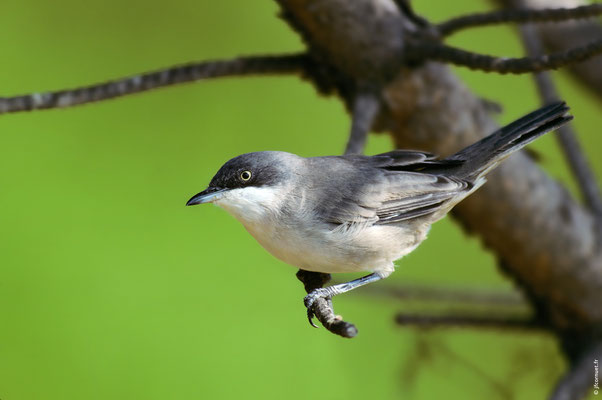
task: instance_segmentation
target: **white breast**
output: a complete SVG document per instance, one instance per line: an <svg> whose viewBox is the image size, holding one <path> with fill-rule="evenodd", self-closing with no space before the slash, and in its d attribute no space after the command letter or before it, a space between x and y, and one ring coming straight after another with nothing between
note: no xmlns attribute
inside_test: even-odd
<svg viewBox="0 0 602 400"><path fill-rule="evenodd" d="M249 187L230 190L226 192L215 201L215 204L223 208L245 225L254 226L268 224L274 216L274 211L280 210L283 199L281 195L282 191L282 187L278 186L276 187Z"/></svg>
<svg viewBox="0 0 602 400"><path fill-rule="evenodd" d="M214 202L240 221L254 238L275 257L289 264L306 270L329 273L368 271L376 271L387 274L394 270L393 261L410 252L425 238L426 232L418 239L413 231L410 236L401 227L378 225L354 225L351 231L339 228L332 230L321 225L313 226L311 215L293 215L282 212L285 199L286 187L250 187L230 190Z"/></svg>

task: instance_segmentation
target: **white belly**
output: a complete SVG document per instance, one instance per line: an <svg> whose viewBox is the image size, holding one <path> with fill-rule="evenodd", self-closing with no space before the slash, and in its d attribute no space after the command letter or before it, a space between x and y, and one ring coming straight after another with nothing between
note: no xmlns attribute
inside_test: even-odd
<svg viewBox="0 0 602 400"><path fill-rule="evenodd" d="M243 224L249 232L266 250L279 259L289 264L305 270L328 273L337 273L367 271L380 273L388 275L394 270L394 261L413 251L426 236L427 229L420 233L412 232L404 232L401 227L382 225L374 225L361 228L357 228L356 232L345 231L337 229L333 230L304 231L295 227L265 228L266 225Z"/></svg>
<svg viewBox="0 0 602 400"><path fill-rule="evenodd" d="M222 207L240 221L254 238L270 253L284 262L305 270L328 273L370 271L388 275L394 270L393 262L412 251L426 236L428 225L418 227L404 228L397 225L353 225L348 228L341 226L335 229L327 225L316 222L317 226L311 226L312 216L287 216L273 210L280 210L281 200L276 189L264 188L232 189L214 203Z"/></svg>

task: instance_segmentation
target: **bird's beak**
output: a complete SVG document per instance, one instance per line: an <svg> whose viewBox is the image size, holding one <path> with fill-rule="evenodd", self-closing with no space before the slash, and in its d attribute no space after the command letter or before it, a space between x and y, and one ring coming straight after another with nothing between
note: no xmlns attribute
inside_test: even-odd
<svg viewBox="0 0 602 400"><path fill-rule="evenodd" d="M224 189L210 186L203 191L193 196L186 204L186 206L208 203L213 201L221 194L226 190Z"/></svg>

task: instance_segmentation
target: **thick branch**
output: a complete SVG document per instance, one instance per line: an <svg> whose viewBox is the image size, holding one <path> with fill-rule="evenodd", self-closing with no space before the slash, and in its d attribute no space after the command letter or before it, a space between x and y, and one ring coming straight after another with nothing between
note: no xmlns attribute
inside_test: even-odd
<svg viewBox="0 0 602 400"><path fill-rule="evenodd" d="M505 270L526 292L543 318L560 331L567 329L579 330L602 319L602 310L596 306L602 286L602 255L596 233L597 228L589 213L576 203L560 185L551 179L527 156L519 153L508 159L488 176L488 183L455 207L454 214L470 232L478 234L491 249L504 261ZM445 155L474 142L478 138L495 130L495 125L476 97L469 92L447 68L438 64L429 64L424 67L410 72L387 89L388 106L399 122L394 134L398 148L419 148Z"/></svg>
<svg viewBox="0 0 602 400"><path fill-rule="evenodd" d="M472 14L454 18L437 25L437 29L441 36L448 36L460 30L487 25L506 23L556 22L574 19L590 18L595 16L602 15L602 4L593 4L572 8L544 9L537 10L535 9L506 9L483 13Z"/></svg>
<svg viewBox="0 0 602 400"><path fill-rule="evenodd" d="M503 74L510 73L517 74L535 72L555 69L589 59L594 56L602 53L602 39L598 39L580 47L575 47L563 52L532 57L516 58L506 58L480 54L452 47L441 43L418 41L411 44L407 51L409 59L413 62L436 61L443 62L478 70Z"/></svg>
<svg viewBox="0 0 602 400"><path fill-rule="evenodd" d="M489 313L487 315L479 314L466 314L452 313L440 315L409 314L403 313L398 313L395 318L396 323L400 325L411 325L423 328L442 327L481 328L506 329L523 330L540 330L544 329L540 322L533 319L511 314L505 315L501 314L497 315Z"/></svg>
<svg viewBox="0 0 602 400"><path fill-rule="evenodd" d="M157 71L84 87L73 89L42 93L36 93L12 97L0 98L0 114L41 109L69 107L82 104L109 99L158 88L191 81L229 76L238 76L258 74L306 74L310 68L312 61L307 54L292 54L290 55L258 56L242 57L230 60L217 60L172 67Z"/></svg>
<svg viewBox="0 0 602 400"><path fill-rule="evenodd" d="M602 198L596 179L585 156L574 132L571 124L567 124L558 129L556 137L559 142L571 170L577 181L583 197L588 206L601 222L602 222ZM550 75L546 72L541 72L534 75L540 96L544 103L551 103L559 99L555 86ZM521 27L521 34L527 53L531 56L535 56L543 52L542 46L537 33L533 28L529 26Z"/></svg>
<svg viewBox="0 0 602 400"><path fill-rule="evenodd" d="M479 235L504 263L506 271L527 294L541 319L558 332L586 332L602 320L602 310L598 306L602 283L602 253L596 233L598 228L590 213L573 200L564 188L550 178L523 152L508 159L488 176L488 183L455 207L454 214L469 231ZM373 79L387 82L380 93L384 105L379 118L379 128L390 130L397 147L421 149L445 156L472 143L495 130L497 126L483 105L446 66L431 62L411 67L402 67L394 81L384 80L392 59L403 60L407 35L382 35L391 25L403 27L416 25L404 19L399 8L390 0L277 0L285 10L285 17L303 36L309 47L342 76L369 79L375 74L381 74ZM345 102L349 105L353 99L345 97Z"/></svg>
<svg viewBox="0 0 602 400"><path fill-rule="evenodd" d="M598 228L590 213L573 200L564 188L541 171L533 161L521 152L508 159L488 175L488 183L456 206L452 212L469 231L479 235L504 263L504 269L526 292L540 314L558 330L573 329L579 330L602 321L602 310L597 306L602 285L602 254L596 232ZM387 104L398 124L394 129L393 135L399 148L419 148L443 155L450 154L495 130L496 126L478 99L445 67L439 64L429 63L422 68L410 71L388 87L385 96L388 100Z"/></svg>

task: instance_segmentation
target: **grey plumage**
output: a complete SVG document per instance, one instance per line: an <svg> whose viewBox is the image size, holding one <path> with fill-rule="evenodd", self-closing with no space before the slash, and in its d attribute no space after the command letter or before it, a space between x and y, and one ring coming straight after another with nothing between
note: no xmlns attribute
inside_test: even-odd
<svg viewBox="0 0 602 400"><path fill-rule="evenodd" d="M325 211L324 220L335 223L345 223L368 219L372 220L375 224L394 223L437 213L443 209L447 211L474 189L484 183L483 176L511 154L527 145L540 136L564 124L573 117L565 115L569 108L562 102L544 107L525 116L502 128L483 139L443 160L437 160L435 155L418 151L397 150L373 156L358 155L309 158L310 163L314 165L316 170L324 171L323 177L316 177L321 183L322 190L319 209ZM330 185L333 174L340 175L335 177L337 186ZM356 176L361 176L361 181L356 180Z"/></svg>
<svg viewBox="0 0 602 400"><path fill-rule="evenodd" d="M430 153L408 150L397 150L373 156L353 155L305 158L283 152L263 152L243 154L227 162L217 173L206 190L192 197L186 205L213 202L224 208L242 222L246 229L272 254L285 262L306 270L330 273L337 272L372 271L371 275L343 284L315 290L305 298L311 322L311 307L316 298L333 296L387 276L394 270L394 261L409 253L424 240L431 224L441 218L456 204L483 184L487 173L507 157L545 133L558 127L572 119L565 103L556 103L537 110L502 128L483 139L442 160Z"/></svg>
<svg viewBox="0 0 602 400"><path fill-rule="evenodd" d="M566 114L570 108L563 102L557 102L535 111L509 124L483 139L447 158L448 161L462 161L462 166L454 173L469 180L485 174L514 152L522 148L542 135L559 127L574 118Z"/></svg>

